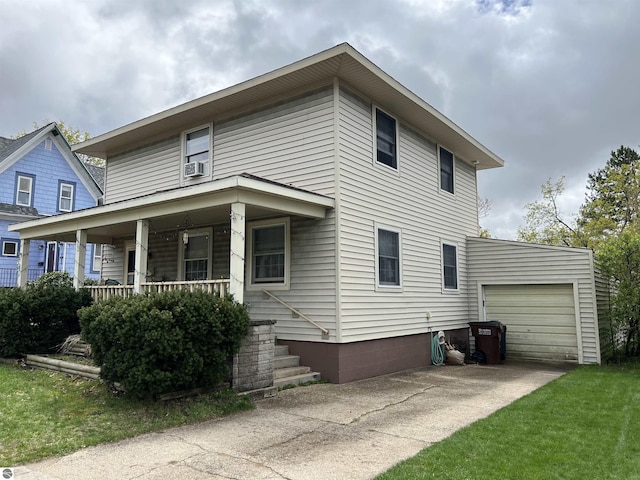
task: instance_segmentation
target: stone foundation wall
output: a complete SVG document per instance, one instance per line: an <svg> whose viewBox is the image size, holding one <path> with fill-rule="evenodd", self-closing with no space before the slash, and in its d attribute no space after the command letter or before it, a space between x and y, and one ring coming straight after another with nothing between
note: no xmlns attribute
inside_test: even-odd
<svg viewBox="0 0 640 480"><path fill-rule="evenodd" d="M232 385L234 390L242 392L273 386L273 379L275 344L275 320L251 321L249 331L243 342L239 352L234 358L233 365Z"/></svg>

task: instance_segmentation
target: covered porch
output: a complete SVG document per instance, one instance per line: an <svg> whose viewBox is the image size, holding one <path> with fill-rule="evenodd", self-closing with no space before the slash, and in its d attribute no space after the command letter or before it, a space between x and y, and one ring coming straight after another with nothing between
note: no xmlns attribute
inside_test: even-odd
<svg viewBox="0 0 640 480"><path fill-rule="evenodd" d="M244 302L245 278L275 268L275 252L253 252L253 273L246 271L247 253L253 251L248 244L247 222L268 223L268 219L282 218L283 232L291 216L320 220L335 206L332 198L244 174L195 185L156 193L106 205L12 225L9 230L20 232L21 246L19 261L18 286L25 287L28 279L29 240L75 241L74 286L84 288L85 268L84 261L87 243L103 244L101 285L88 287L97 302L113 295L126 296L153 291L166 291L180 289L200 289L222 295L232 294L237 302ZM265 285L272 281L266 274ZM288 279L277 279L287 285ZM278 253L285 262L284 252Z"/></svg>

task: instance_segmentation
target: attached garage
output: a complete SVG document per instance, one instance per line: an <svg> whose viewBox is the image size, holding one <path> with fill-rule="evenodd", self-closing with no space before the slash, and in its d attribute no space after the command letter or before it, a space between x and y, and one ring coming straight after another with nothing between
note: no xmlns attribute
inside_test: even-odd
<svg viewBox="0 0 640 480"><path fill-rule="evenodd" d="M573 284L545 284L541 285L484 285L484 305L486 319L499 321L507 326L506 351L508 358L521 359L565 361L578 361L578 339Z"/></svg>
<svg viewBox="0 0 640 480"><path fill-rule="evenodd" d="M501 240L477 238L467 238L469 308L470 321L499 321L507 326L506 359L528 359L538 361L563 361L584 364L600 364L600 348L593 257L591 250L585 249L540 245Z"/></svg>

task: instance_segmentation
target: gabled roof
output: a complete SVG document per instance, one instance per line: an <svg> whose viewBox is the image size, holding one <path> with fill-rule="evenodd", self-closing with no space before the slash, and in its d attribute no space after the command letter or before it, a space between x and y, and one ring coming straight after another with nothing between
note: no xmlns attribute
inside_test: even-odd
<svg viewBox="0 0 640 480"><path fill-rule="evenodd" d="M5 203L0 203L0 215L5 214L10 216L25 217L40 217L36 208Z"/></svg>
<svg viewBox="0 0 640 480"><path fill-rule="evenodd" d="M58 128L56 123L52 122L28 134L16 139L8 139L0 136L0 174L12 164L20 159L47 137L51 135L58 144L60 152L69 163L77 175L83 182L92 195L97 199L103 194L103 188L90 173L84 163L80 161L77 155L71 151L70 146Z"/></svg>
<svg viewBox="0 0 640 480"><path fill-rule="evenodd" d="M104 191L105 168L85 161L83 162L84 166L87 170L100 189Z"/></svg>
<svg viewBox="0 0 640 480"><path fill-rule="evenodd" d="M293 92L321 85L329 85L336 77L390 112L398 112L406 123L429 134L437 142L444 144L464 160L480 169L504 166L503 160L426 102L395 80L348 44L344 43L271 72L137 121L74 146L74 151L102 158L140 146L206 122L219 120L239 111L252 109L271 101L279 100Z"/></svg>

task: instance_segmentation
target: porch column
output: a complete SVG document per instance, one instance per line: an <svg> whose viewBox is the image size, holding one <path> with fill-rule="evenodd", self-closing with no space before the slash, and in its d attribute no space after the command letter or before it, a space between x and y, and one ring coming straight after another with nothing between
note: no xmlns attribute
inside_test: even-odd
<svg viewBox="0 0 640 480"><path fill-rule="evenodd" d="M149 226L147 220L138 220L136 226L135 264L134 281L134 293L139 294L144 293L144 288L142 283L146 281L146 277L148 257L148 240Z"/></svg>
<svg viewBox="0 0 640 480"><path fill-rule="evenodd" d="M245 203L235 203L231 205L231 227L230 250L230 293L238 303L243 303L245 262L245 235L246 231L245 222Z"/></svg>
<svg viewBox="0 0 640 480"><path fill-rule="evenodd" d="M25 289L27 284L28 278L29 252L30 253L30 239L20 239L20 253L18 259L18 286L23 289Z"/></svg>
<svg viewBox="0 0 640 480"><path fill-rule="evenodd" d="M76 290L80 289L84 285L86 253L87 231L81 229L76 231L75 255L74 268L73 285Z"/></svg>

